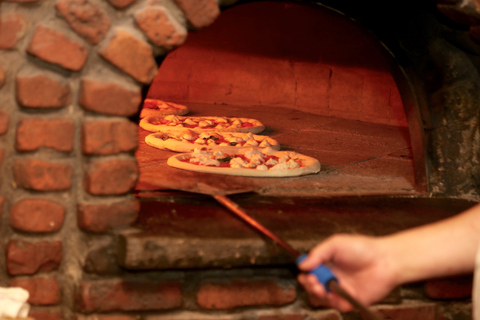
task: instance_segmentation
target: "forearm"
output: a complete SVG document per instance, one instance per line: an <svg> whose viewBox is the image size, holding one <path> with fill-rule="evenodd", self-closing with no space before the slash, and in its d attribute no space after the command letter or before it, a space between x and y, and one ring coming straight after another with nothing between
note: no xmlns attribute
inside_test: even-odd
<svg viewBox="0 0 480 320"><path fill-rule="evenodd" d="M399 284L437 277L441 277L468 273L473 271L476 253L480 239L480 204L458 215L442 221L424 226L404 231L385 237L383 243L385 252L394 274L395 281Z"/></svg>

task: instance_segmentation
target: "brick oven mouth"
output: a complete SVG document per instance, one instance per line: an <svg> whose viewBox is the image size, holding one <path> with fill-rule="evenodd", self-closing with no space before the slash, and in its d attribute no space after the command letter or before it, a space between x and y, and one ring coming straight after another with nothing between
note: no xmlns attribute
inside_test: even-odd
<svg viewBox="0 0 480 320"><path fill-rule="evenodd" d="M265 1L242 4L225 11L213 25L190 35L186 42L163 59L157 75L147 92L146 97L188 105L192 116L232 116L259 119L267 128L262 134L278 140L284 150L296 151L318 159L322 167L319 174L292 178L248 178L255 192L267 196L300 196L323 197L353 195L420 195L425 193L425 186L416 182L419 175L414 165L414 154L403 104L393 78L390 59L379 42L349 20L323 7ZM139 127L139 145L136 155L141 175L135 191L138 195L153 191L171 191L182 170L168 167L166 160L175 153L153 148L145 143L145 136L151 133ZM307 25L298 29L286 28L282 22L288 15L293 25ZM320 31L328 26L337 29L338 39L332 39L328 32ZM249 24L242 32L236 27L248 17ZM236 183L234 178L213 175L212 180L231 179L231 183ZM264 12L278 17L265 22ZM312 44L311 37L317 37L322 45ZM282 36L271 35L274 29ZM257 30L266 30L261 36Z"/></svg>

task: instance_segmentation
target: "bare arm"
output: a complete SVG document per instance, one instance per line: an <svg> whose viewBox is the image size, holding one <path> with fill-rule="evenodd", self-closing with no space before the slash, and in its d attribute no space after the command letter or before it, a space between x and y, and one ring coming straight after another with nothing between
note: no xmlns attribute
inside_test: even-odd
<svg viewBox="0 0 480 320"><path fill-rule="evenodd" d="M310 252L309 256L299 267L306 272L321 264L327 264L337 276L342 286L355 297L365 304L371 304L380 300L385 296L395 287L401 284L430 278L463 274L473 271L476 251L480 240L480 205L476 205L462 213L439 222L407 230L384 237L371 237L356 235L336 235L328 239L317 246ZM352 308L347 302L332 294L328 294L312 275L299 275L299 281L312 296L325 300L326 304L344 311Z"/></svg>

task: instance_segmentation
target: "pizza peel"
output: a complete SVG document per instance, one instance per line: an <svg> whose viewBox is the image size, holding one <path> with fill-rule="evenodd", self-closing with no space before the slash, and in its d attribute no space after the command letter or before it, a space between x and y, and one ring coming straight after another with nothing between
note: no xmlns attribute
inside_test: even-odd
<svg viewBox="0 0 480 320"><path fill-rule="evenodd" d="M212 197L243 221L260 233L273 241L285 250L296 259L297 265L307 257L299 252L292 247L286 242L250 216L236 203L227 196L229 195L253 192L257 191L265 186L266 179L253 179L245 177L218 175L206 173L193 172L182 170L175 170L169 173L169 169L161 173L157 172L154 174L142 174L142 181L163 189L177 190L207 195ZM371 311L340 287L338 280L331 270L324 264L309 272L316 276L319 281L326 289L338 295L346 300L360 312L366 319L377 320L381 320L381 317Z"/></svg>
<svg viewBox="0 0 480 320"><path fill-rule="evenodd" d="M300 264L307 256L306 254L302 254L292 247L286 242L250 216L236 203L220 190L216 190L210 186L205 186L200 182L197 187L204 192L200 193L208 194L246 223L263 235L269 238L281 247L296 259L297 264ZM331 270L325 265L321 265L310 271L311 274L315 275L319 282L325 287L327 291L333 292L346 300L362 314L366 319L377 320L383 319L377 314L371 311L348 293L340 286L338 280Z"/></svg>

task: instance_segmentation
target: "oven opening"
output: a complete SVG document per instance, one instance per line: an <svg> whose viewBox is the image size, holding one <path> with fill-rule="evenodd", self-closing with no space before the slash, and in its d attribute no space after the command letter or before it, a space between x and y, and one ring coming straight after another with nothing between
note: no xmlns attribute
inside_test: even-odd
<svg viewBox="0 0 480 320"><path fill-rule="evenodd" d="M169 166L165 162L176 152L161 150L146 144L144 138L152 132L139 127L139 147L136 155L141 173L136 192L169 191L184 187L178 180L185 179L208 179L210 184L220 184L226 179L234 185L241 184L241 189L250 183L252 191L268 196L311 196L315 197L357 195L412 195L425 193L422 149L412 145L404 103L407 93L397 85L399 71L394 59L380 41L354 21L336 11L323 6L294 3L262 1L237 5L224 11L210 27L189 34L187 41L165 57L146 95L146 99L157 99L187 106L190 111L186 116L225 116L257 119L265 125L265 130L259 134L278 140L282 150L294 151L318 159L321 165L320 173L290 178L238 178L221 175L197 176Z"/></svg>

